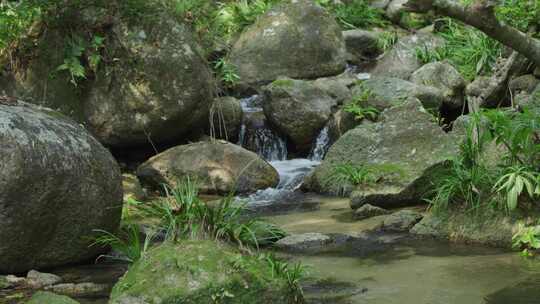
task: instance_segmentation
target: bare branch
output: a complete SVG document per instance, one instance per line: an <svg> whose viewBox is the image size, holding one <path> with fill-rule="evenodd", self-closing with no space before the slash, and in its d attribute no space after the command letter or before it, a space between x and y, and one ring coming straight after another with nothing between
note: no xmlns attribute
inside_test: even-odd
<svg viewBox="0 0 540 304"><path fill-rule="evenodd" d="M477 0L472 5L466 6L459 4L459 2L454 0L409 0L405 5L409 11L419 13L425 13L432 11L438 14L454 18L480 30L492 38L520 53L540 67L540 40L534 38L498 20L495 15L496 1L490 0Z"/></svg>

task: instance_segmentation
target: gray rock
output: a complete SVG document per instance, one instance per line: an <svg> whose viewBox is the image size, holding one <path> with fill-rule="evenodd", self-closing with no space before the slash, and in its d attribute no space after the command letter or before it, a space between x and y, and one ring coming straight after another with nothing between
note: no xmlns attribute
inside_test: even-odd
<svg viewBox="0 0 540 304"><path fill-rule="evenodd" d="M343 38L344 36L347 51L351 56L354 62L362 62L363 60L375 58L383 52L380 48L378 43L379 37L379 33L372 31L357 29L352 30L348 30L343 32Z"/></svg>
<svg viewBox="0 0 540 304"><path fill-rule="evenodd" d="M409 1L407 0L393 0L387 5L385 13L387 17L391 20L396 23L399 23L401 18L404 13L406 13L406 8L403 6Z"/></svg>
<svg viewBox="0 0 540 304"><path fill-rule="evenodd" d="M453 109L459 109L463 108L464 100L464 93L467 82L465 80L457 70L451 65L445 62L433 62L425 65L413 73L410 80L414 83L421 85L434 87L440 89L443 93L445 98L444 100L444 104Z"/></svg>
<svg viewBox="0 0 540 304"><path fill-rule="evenodd" d="M430 33L418 33L416 34L400 38L394 47L386 53L383 56L377 63L375 67L372 71L372 74L376 76L383 76L400 78L406 80L418 69L423 65L417 57L417 50L423 50L432 51L445 44L443 39Z"/></svg>
<svg viewBox="0 0 540 304"><path fill-rule="evenodd" d="M280 78L264 88L265 101L263 105L264 112L270 123L276 127L282 133L286 135L289 140L289 144L293 145L295 151L300 152L309 152L313 142L332 114L332 109L338 103L322 90L315 86L311 82L286 78Z"/></svg>
<svg viewBox="0 0 540 304"><path fill-rule="evenodd" d="M410 210L401 210L394 213L385 218L383 222L382 230L390 232L407 232L423 218L422 214L418 212Z"/></svg>
<svg viewBox="0 0 540 304"><path fill-rule="evenodd" d="M5 223L0 228L0 273L17 273L27 271L34 268L38 269L85 261L94 257L103 252L103 248L89 246L92 242L90 238L97 228L115 233L120 221L122 205L122 191L120 171L118 165L108 150L104 147L82 127L59 113L27 104L8 105L0 103L0 196L0 222Z"/></svg>
<svg viewBox="0 0 540 304"><path fill-rule="evenodd" d="M359 85L353 88L353 95L361 94L362 91L369 90L370 96L367 103L381 111L385 109L403 104L409 98L416 98L420 100L425 108L437 114L442 104L450 100L444 91L434 87L418 84L397 78L389 77L372 77Z"/></svg>
<svg viewBox="0 0 540 304"><path fill-rule="evenodd" d="M39 289L44 287L53 285L62 282L62 278L56 275L48 273L42 273L35 270L30 270L32 271L29 271L26 278L26 282L28 286L35 289Z"/></svg>
<svg viewBox="0 0 540 304"><path fill-rule="evenodd" d="M233 97L220 97L215 99L210 111L211 119L213 123L210 127L209 134L215 135L213 137L237 143L243 117L243 112L241 104L239 100Z"/></svg>
<svg viewBox="0 0 540 304"><path fill-rule="evenodd" d="M330 149L321 165L315 169L311 184L319 186L313 191L327 193L337 193L346 185L334 178L336 166L346 164L361 166L370 172L373 182L357 185L351 196L351 208L356 209L367 203L384 208L420 203L427 193L431 190L434 177L441 173L445 170L447 162L458 153L461 136L453 133L447 134L434 122L431 115L427 113L418 100L411 100L402 105L394 107L383 112L380 122L375 123L363 124L349 131L338 140Z"/></svg>
<svg viewBox="0 0 540 304"><path fill-rule="evenodd" d="M358 120L357 120L353 114L341 109L333 113L328 125L329 127L329 135L332 143L336 141L344 134L348 131L354 128L363 122Z"/></svg>
<svg viewBox="0 0 540 304"><path fill-rule="evenodd" d="M244 31L234 45L229 56L230 62L236 66L240 77L240 86L255 86L268 83L282 76L300 79L313 79L319 77L336 75L344 71L346 64L346 54L345 45L341 31L333 16L312 1L306 0L295 0L286 2L272 9Z"/></svg>
<svg viewBox="0 0 540 304"><path fill-rule="evenodd" d="M389 4L392 1L390 0L375 0L370 2L370 6L374 7L375 8L382 9L386 9Z"/></svg>
<svg viewBox="0 0 540 304"><path fill-rule="evenodd" d="M226 194L232 191L239 193L245 193L276 186L279 181L279 176L275 169L256 154L241 147L224 141L214 141L212 142L200 142L171 148L149 159L138 168L137 174L142 183L155 187L160 187L164 184L174 185L185 177L189 176L197 179L201 193L216 194Z"/></svg>
<svg viewBox="0 0 540 304"><path fill-rule="evenodd" d="M335 234L309 233L305 233L301 234L294 234L281 239L275 243L275 247L281 250L291 252L299 252L310 253L330 251L340 246L353 239L353 237L348 235Z"/></svg>
<svg viewBox="0 0 540 304"><path fill-rule="evenodd" d="M5 276L1 276L0 274L0 290L9 288L13 285L9 282L8 282L7 278Z"/></svg>
<svg viewBox="0 0 540 304"><path fill-rule="evenodd" d="M536 67L533 73L534 76L538 78L540 78L540 67Z"/></svg>
<svg viewBox="0 0 540 304"><path fill-rule="evenodd" d="M531 94L540 83L540 79L536 78L535 76L531 74L526 74L528 75L523 75L512 79L509 83L509 88L512 93L513 97L519 94L520 93Z"/></svg>
<svg viewBox="0 0 540 304"><path fill-rule="evenodd" d="M431 215L427 215L410 230L410 233L421 236L427 236L435 238L443 238L447 236L445 231L440 227L443 227L443 220L435 216Z"/></svg>
<svg viewBox="0 0 540 304"><path fill-rule="evenodd" d="M320 89L330 96L331 98L335 100L337 104L342 104L351 99L352 97L350 88L358 81L353 73L346 72L339 75L335 76L319 78L311 82L314 86Z"/></svg>
<svg viewBox="0 0 540 304"><path fill-rule="evenodd" d="M391 212L387 210L376 206L373 206L369 204L366 204L361 207L355 210L354 215L355 219L359 220L366 219L372 217L389 214Z"/></svg>

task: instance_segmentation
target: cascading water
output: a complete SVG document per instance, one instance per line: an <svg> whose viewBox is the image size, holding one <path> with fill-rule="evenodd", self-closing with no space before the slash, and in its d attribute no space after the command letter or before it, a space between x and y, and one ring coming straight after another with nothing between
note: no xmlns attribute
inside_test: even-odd
<svg viewBox="0 0 540 304"><path fill-rule="evenodd" d="M257 94L248 98L242 99L241 102L244 114L244 119L240 131L238 144L250 150L255 152L266 160L271 161L283 160L287 159L287 146L285 140L267 126L266 122L260 102L260 98Z"/></svg>
<svg viewBox="0 0 540 304"><path fill-rule="evenodd" d="M322 161L326 153L330 146L329 127L325 126L321 131L317 138L310 154L310 159L314 161Z"/></svg>

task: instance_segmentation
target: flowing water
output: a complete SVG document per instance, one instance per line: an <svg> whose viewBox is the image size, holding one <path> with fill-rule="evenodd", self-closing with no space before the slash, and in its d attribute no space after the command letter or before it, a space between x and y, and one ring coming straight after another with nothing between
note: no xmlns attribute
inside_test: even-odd
<svg viewBox="0 0 540 304"><path fill-rule="evenodd" d="M530 304L540 303L540 264L523 259L517 253L496 249L431 241L408 240L383 247L368 249L369 245L355 245L335 252L307 255L300 254L286 255L294 261L299 261L308 266L310 276L325 281L345 283L356 287L348 296L324 301L319 300L312 303L387 304ZM378 226L384 217L377 217L362 221L354 221L347 199L316 197L308 197L304 199L318 202L319 209L301 212L293 212L267 217L272 221L291 233L319 232L324 233L342 233L354 235Z"/></svg>

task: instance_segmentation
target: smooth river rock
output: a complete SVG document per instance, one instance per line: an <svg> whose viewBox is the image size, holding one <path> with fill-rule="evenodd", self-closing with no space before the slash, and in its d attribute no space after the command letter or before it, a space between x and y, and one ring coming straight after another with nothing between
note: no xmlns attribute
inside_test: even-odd
<svg viewBox="0 0 540 304"><path fill-rule="evenodd" d="M0 187L0 273L18 273L33 269L46 268L89 260L101 253L104 249L90 246L94 228L115 232L120 222L122 203L122 190L120 170L112 155L93 137L82 127L59 113L20 102L4 103L0 102Z"/></svg>
<svg viewBox="0 0 540 304"><path fill-rule="evenodd" d="M256 154L241 147L224 141L209 141L177 146L158 154L139 166L137 174L142 183L155 187L159 187L163 184L174 185L188 176L196 179L202 193L215 194L226 194L232 191L239 193L247 193L276 186L279 181L278 173L272 166Z"/></svg>

